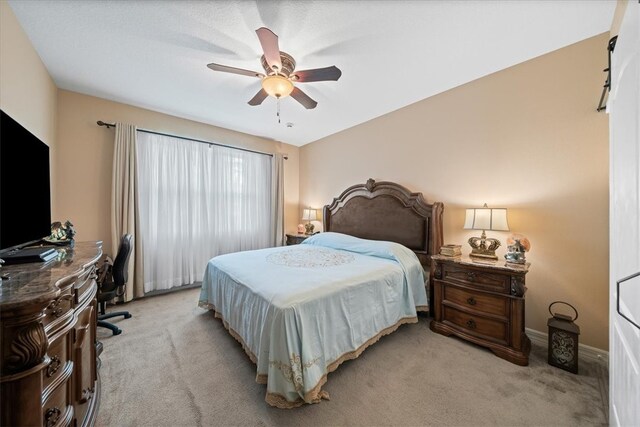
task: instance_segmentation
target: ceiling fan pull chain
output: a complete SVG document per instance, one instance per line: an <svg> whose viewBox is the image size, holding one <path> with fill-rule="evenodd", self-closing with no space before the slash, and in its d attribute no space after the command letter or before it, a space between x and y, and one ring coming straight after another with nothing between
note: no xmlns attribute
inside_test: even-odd
<svg viewBox="0 0 640 427"><path fill-rule="evenodd" d="M281 123L280 112L280 97L277 97L277 113L278 121L279 125Z"/></svg>

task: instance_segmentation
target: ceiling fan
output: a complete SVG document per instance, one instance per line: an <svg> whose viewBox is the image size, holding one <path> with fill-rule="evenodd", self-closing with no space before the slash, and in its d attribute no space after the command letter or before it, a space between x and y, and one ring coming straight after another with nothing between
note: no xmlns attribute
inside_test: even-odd
<svg viewBox="0 0 640 427"><path fill-rule="evenodd" d="M261 57L261 63L266 73L257 72L213 63L207 65L211 70L231 73L260 78L261 79L262 89L247 103L252 106L260 105L268 95L279 99L289 95L308 109L314 109L318 103L293 84L322 81L337 81L342 74L341 70L334 66L309 70L295 71L296 62L292 56L279 50L278 36L267 28L261 27L256 31L264 53Z"/></svg>

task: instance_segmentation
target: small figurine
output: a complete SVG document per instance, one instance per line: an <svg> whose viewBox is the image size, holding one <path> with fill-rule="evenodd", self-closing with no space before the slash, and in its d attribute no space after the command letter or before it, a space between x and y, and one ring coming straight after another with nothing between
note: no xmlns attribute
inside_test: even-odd
<svg viewBox="0 0 640 427"><path fill-rule="evenodd" d="M58 221L51 224L51 234L49 240L53 242L68 242L72 246L74 245L74 241L73 237L75 236L76 232L71 222L68 220L63 224Z"/></svg>
<svg viewBox="0 0 640 427"><path fill-rule="evenodd" d="M529 251L531 246L529 240L524 236L520 234L513 234L507 239L508 251L504 256L508 263L522 264L526 264L525 252Z"/></svg>
<svg viewBox="0 0 640 427"><path fill-rule="evenodd" d="M298 234L304 234L305 232L305 226L302 224L298 224L297 229Z"/></svg>

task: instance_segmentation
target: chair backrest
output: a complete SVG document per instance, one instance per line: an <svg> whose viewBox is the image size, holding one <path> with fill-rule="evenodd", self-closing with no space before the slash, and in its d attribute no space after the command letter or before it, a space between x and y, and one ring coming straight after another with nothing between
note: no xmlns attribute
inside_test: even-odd
<svg viewBox="0 0 640 427"><path fill-rule="evenodd" d="M131 234L126 234L122 236L116 257L113 263L113 267L112 272L114 284L118 287L123 286L128 282L128 266L129 260L132 250L132 242L133 238Z"/></svg>

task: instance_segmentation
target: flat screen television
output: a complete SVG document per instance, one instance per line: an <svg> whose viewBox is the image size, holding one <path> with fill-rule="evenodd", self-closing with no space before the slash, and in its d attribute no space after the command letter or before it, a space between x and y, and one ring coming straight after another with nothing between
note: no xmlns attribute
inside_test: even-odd
<svg viewBox="0 0 640 427"><path fill-rule="evenodd" d="M1 116L0 121L0 254L40 240L50 234L51 220L50 171L49 147L29 131L3 111L0 111Z"/></svg>

